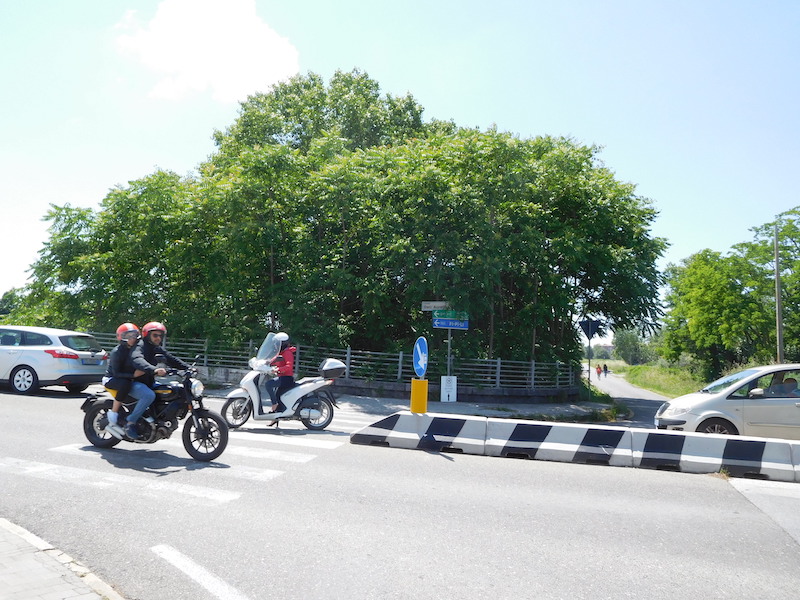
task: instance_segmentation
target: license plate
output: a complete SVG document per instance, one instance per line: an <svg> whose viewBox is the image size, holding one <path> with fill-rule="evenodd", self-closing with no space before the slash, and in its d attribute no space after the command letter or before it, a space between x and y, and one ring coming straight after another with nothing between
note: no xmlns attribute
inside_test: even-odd
<svg viewBox="0 0 800 600"><path fill-rule="evenodd" d="M81 361L83 365L99 365L100 363L100 359L83 358Z"/></svg>

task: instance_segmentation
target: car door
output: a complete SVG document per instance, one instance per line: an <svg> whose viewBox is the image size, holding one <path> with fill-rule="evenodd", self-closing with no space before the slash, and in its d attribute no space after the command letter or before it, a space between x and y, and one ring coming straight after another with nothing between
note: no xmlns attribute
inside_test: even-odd
<svg viewBox="0 0 800 600"><path fill-rule="evenodd" d="M0 379L8 379L11 372L18 363L22 350L21 346L22 332L11 329L4 328L0 330Z"/></svg>
<svg viewBox="0 0 800 600"><path fill-rule="evenodd" d="M800 439L800 394L790 380L800 381L800 370L782 370L759 378L758 387L764 391L763 396L747 397L743 402L743 416L744 430L740 434L763 437L771 437L787 439Z"/></svg>

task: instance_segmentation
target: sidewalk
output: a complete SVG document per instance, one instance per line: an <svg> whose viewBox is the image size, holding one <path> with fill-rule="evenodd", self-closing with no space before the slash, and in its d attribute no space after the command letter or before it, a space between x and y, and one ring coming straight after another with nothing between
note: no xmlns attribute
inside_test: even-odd
<svg viewBox="0 0 800 600"><path fill-rule="evenodd" d="M3 518L0 518L0 600L124 600L120 595L81 564L35 535Z"/></svg>

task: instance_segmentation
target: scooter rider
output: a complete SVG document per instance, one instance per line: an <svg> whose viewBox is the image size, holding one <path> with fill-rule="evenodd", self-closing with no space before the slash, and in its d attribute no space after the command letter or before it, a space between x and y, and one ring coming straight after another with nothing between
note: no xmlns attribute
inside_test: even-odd
<svg viewBox="0 0 800 600"><path fill-rule="evenodd" d="M285 405L281 402L281 397L284 392L294 387L294 366L296 347L289 345L289 336L284 332L280 332L275 335L275 340L281 343L279 354L271 361L270 365L274 367L278 376L277 390L275 392L275 404L272 405L272 412L282 412L286 410Z"/></svg>
<svg viewBox="0 0 800 600"><path fill-rule="evenodd" d="M158 366L160 361L171 367L181 369L189 369L190 365L171 354L161 346L167 331L165 326L159 322L149 322L142 329L142 338L132 350L130 357L134 368L143 373L135 379L148 387L155 398L155 394L152 390L155 384L155 376L166 376L166 368ZM129 420L129 427L137 421L150 403L140 411L138 402L134 413Z"/></svg>

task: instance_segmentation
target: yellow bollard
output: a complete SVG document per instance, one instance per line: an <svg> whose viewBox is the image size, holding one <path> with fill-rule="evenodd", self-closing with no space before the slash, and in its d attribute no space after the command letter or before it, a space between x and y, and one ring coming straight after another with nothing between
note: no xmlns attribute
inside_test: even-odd
<svg viewBox="0 0 800 600"><path fill-rule="evenodd" d="M410 411L414 413L427 413L428 386L428 380L422 379L411 379L411 392Z"/></svg>

